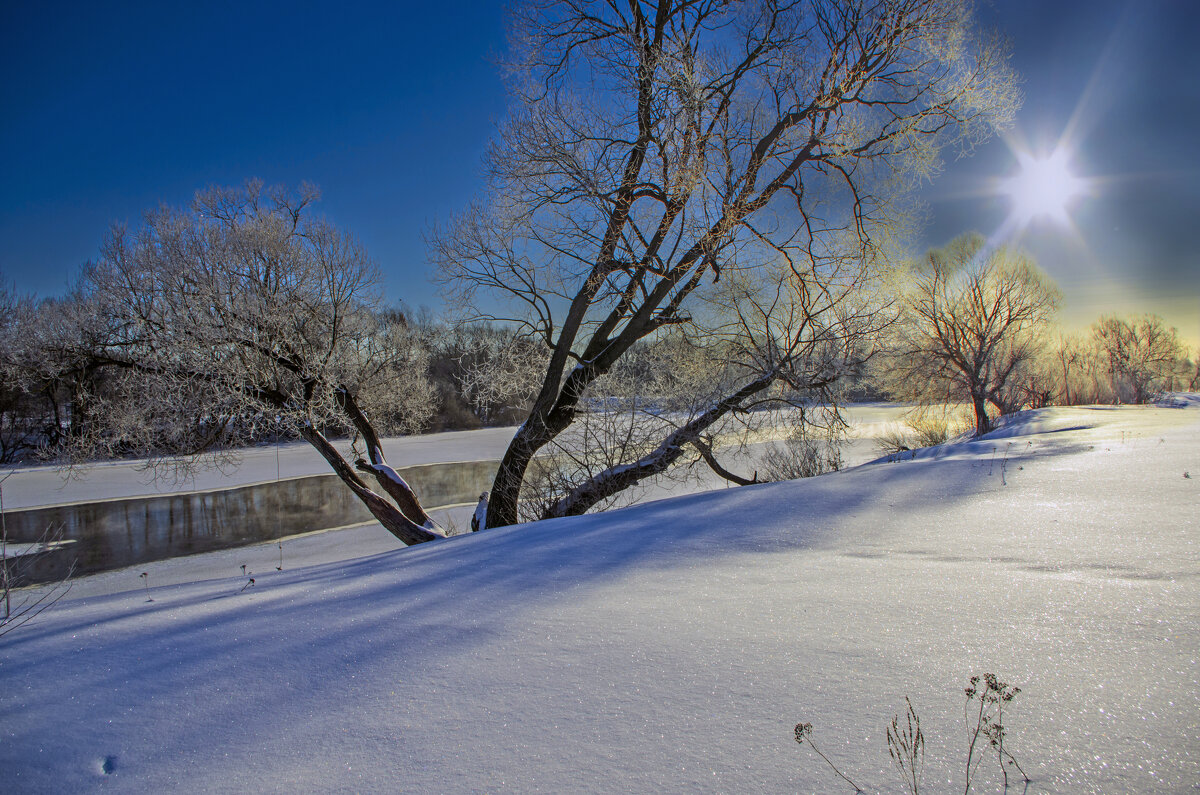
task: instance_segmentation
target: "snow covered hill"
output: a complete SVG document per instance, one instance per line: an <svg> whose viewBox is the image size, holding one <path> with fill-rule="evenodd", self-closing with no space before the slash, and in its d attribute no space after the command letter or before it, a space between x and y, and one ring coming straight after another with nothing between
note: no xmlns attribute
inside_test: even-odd
<svg viewBox="0 0 1200 795"><path fill-rule="evenodd" d="M1006 714L1009 746L1034 780L1028 792L1191 792L1200 778L1200 533L1200 401L1193 396L1173 407L1048 409L1021 415L989 437L823 477L679 497L604 514L497 530L351 559L257 574L252 589L240 575L212 579L202 556L175 565L206 574L170 587L128 590L61 602L34 622L0 639L0 769L5 791L714 792L846 792L822 760L791 738L795 722L811 722L821 749L869 791L901 791L884 748L884 726L910 696L928 741L923 792L962 791L964 687L970 675L991 670L1023 690ZM998 776L989 760L972 791L996 791Z"/></svg>

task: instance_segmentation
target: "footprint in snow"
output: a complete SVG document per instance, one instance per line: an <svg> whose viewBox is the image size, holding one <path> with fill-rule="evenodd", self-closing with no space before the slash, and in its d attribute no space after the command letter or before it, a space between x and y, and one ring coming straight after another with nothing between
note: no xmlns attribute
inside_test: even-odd
<svg viewBox="0 0 1200 795"><path fill-rule="evenodd" d="M110 755L95 760L95 768L97 773L101 775L111 775L115 772L117 757Z"/></svg>

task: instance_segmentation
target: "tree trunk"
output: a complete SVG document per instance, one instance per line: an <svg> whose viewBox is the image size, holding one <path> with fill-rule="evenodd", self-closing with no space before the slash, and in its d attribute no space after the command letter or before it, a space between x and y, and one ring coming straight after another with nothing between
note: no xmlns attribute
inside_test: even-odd
<svg viewBox="0 0 1200 795"><path fill-rule="evenodd" d="M409 519L402 511L369 488L355 472L331 443L318 430L306 425L301 431L301 436L323 456L338 476L355 494L377 520L400 541L408 545L430 541L444 536Z"/></svg>
<svg viewBox="0 0 1200 795"><path fill-rule="evenodd" d="M369 460L357 459L355 465L358 470L373 475L380 486L393 500L403 514L413 522L440 535L440 531L424 509L416 494L396 470L387 464L382 448L381 440L366 414L358 405L352 393L344 386L338 389L335 396L340 406L348 415L366 445Z"/></svg>
<svg viewBox="0 0 1200 795"><path fill-rule="evenodd" d="M981 436L991 430L990 423L987 414L987 402L985 397L976 390L972 390L972 399L976 421L976 436Z"/></svg>
<svg viewBox="0 0 1200 795"><path fill-rule="evenodd" d="M740 408L745 401L767 388L777 379L779 373L771 372L747 384L736 392L719 401L690 422L671 433L656 450L634 463L612 467L594 476L574 489L547 510L544 518L582 514L598 503L652 476L666 471L682 454L685 447L693 444L709 428L727 414Z"/></svg>
<svg viewBox="0 0 1200 795"><path fill-rule="evenodd" d="M520 429L507 449L502 459L490 490L486 523L488 527L500 527L516 524L518 520L517 509L521 488L528 465L532 458L531 446L520 438Z"/></svg>
<svg viewBox="0 0 1200 795"><path fill-rule="evenodd" d="M536 415L532 416L520 427L506 450L496 474L489 496L486 524L489 528L500 527L515 524L519 521L518 506L520 492L528 466L536 452L555 436Z"/></svg>

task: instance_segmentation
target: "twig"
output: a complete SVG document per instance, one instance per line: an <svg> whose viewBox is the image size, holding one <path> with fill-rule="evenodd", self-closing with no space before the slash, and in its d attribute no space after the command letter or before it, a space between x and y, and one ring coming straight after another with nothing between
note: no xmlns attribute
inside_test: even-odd
<svg viewBox="0 0 1200 795"><path fill-rule="evenodd" d="M802 745L807 741L808 745L828 764L835 773L853 787L856 793L863 793L864 791L845 774L837 768L827 756L820 751L813 741L812 736L812 723L797 723L794 730L796 742Z"/></svg>

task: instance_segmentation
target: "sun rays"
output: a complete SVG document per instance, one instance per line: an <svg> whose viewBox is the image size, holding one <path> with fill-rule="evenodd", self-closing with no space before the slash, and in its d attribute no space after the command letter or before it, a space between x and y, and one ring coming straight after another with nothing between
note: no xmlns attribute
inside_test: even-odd
<svg viewBox="0 0 1200 795"><path fill-rule="evenodd" d="M1039 158L1027 152L1016 151L1020 171L1015 176L1001 181L999 187L1001 192L1007 195L1012 203L1011 213L1016 224L1022 227L1039 218L1044 218L1059 224L1066 225L1070 224L1070 212L1076 202L1087 191L1087 181L1072 174L1068 151L1060 147L1047 157Z"/></svg>

